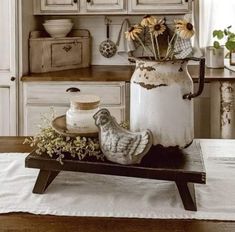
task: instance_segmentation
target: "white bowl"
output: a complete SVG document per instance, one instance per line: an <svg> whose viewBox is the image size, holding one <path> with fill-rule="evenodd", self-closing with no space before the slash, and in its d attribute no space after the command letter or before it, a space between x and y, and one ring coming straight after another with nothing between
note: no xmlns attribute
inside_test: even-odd
<svg viewBox="0 0 235 232"><path fill-rule="evenodd" d="M71 30L73 26L73 23L60 24L56 24L44 23L43 25L45 29L50 35L51 37L55 38L66 37L66 36Z"/></svg>
<svg viewBox="0 0 235 232"><path fill-rule="evenodd" d="M53 20L45 20L45 23L48 24L63 24L72 23L71 19L55 19Z"/></svg>

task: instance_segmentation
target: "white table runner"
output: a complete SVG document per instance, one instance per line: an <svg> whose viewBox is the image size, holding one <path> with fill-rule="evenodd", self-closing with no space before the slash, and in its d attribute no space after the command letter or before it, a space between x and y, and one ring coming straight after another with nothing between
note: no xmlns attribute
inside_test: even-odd
<svg viewBox="0 0 235 232"><path fill-rule="evenodd" d="M195 188L197 201L198 211L194 212L184 210L178 191L174 182L122 177L91 174L66 172L61 172L43 195L32 194L32 190L38 173L37 169L29 169L24 167L24 160L27 154L0 154L0 213L17 212L26 212L38 214L64 215L71 216L88 216L142 218L206 219L225 220L235 220L235 141L228 141L231 151L228 151L228 146L218 140L218 148L206 146L202 139L201 144L204 156L207 175L207 185L202 185L196 184ZM222 152L225 145L227 153Z"/></svg>

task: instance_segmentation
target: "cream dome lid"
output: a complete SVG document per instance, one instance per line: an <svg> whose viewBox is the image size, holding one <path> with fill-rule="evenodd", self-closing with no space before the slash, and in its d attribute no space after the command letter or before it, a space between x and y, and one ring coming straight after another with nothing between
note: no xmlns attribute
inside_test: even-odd
<svg viewBox="0 0 235 232"><path fill-rule="evenodd" d="M85 110L90 110L94 109L98 107L100 103L100 97L95 95L84 95L80 94L75 97L71 98L71 106L76 109Z"/></svg>

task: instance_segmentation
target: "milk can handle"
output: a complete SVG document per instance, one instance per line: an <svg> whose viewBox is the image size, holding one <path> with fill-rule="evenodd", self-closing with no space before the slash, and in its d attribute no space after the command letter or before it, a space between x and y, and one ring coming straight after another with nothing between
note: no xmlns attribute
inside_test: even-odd
<svg viewBox="0 0 235 232"><path fill-rule="evenodd" d="M197 58L193 57L191 58L186 59L188 60L199 61L199 87L197 92L195 93L191 93L183 95L183 99L186 99L191 100L191 99L196 97L200 95L201 95L202 92L204 88L205 71L205 58Z"/></svg>

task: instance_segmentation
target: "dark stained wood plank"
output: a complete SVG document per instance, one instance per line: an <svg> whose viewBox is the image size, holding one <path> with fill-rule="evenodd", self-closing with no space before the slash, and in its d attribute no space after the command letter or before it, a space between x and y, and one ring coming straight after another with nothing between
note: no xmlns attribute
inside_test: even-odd
<svg viewBox="0 0 235 232"><path fill-rule="evenodd" d="M59 173L59 171L53 172L54 171L40 170L34 187L33 189L33 193L40 194L44 193L47 188L50 184L55 178Z"/></svg>
<svg viewBox="0 0 235 232"><path fill-rule="evenodd" d="M35 81L129 81L131 77L134 70L134 66L125 66L109 65L111 66L105 65L95 65L88 68L83 68L79 69L69 70L54 72L47 73L33 74L28 75L21 78L21 81L28 81L26 82Z"/></svg>
<svg viewBox="0 0 235 232"><path fill-rule="evenodd" d="M122 165L109 162L94 162L75 160L64 160L62 165L55 159L48 158L47 156L39 156L33 152L25 159L25 166L31 168L37 168L42 170L55 171L66 171L85 172L92 173L113 175L144 178L164 180L199 183L204 184L206 175L201 154L200 145L196 141L182 153L179 149L175 152L167 152L167 150L157 149L153 149L145 156L148 157L142 161L140 165Z"/></svg>
<svg viewBox="0 0 235 232"><path fill-rule="evenodd" d="M12 231L16 232L31 231L43 232L47 231L54 232L65 232L67 231L76 232L74 231L83 232L147 232L145 231L152 232L214 232L231 232L235 231L235 222L202 221L194 220L170 220L138 219L134 219L106 218L75 217L52 216L46 215L35 215L23 213L16 213L10 214L0 215L0 231Z"/></svg>
<svg viewBox="0 0 235 232"><path fill-rule="evenodd" d="M205 73L205 80L208 82L213 81L235 81L235 72L233 72L225 68L221 68L216 69L208 68L206 66ZM190 74L191 75L193 80L195 81L197 80L199 71L198 70L198 66L196 65L189 65L188 68L188 70Z"/></svg>
<svg viewBox="0 0 235 232"><path fill-rule="evenodd" d="M23 144L24 141L26 137L17 137L13 136L11 137L5 136L7 137L0 137L0 153L11 153L15 152L26 153L30 153L33 149L33 148L26 144Z"/></svg>
<svg viewBox="0 0 235 232"><path fill-rule="evenodd" d="M184 207L186 210L197 211L196 200L195 196L195 192L194 185L192 183L188 183L184 182L176 181L176 184L182 200Z"/></svg>
<svg viewBox="0 0 235 232"><path fill-rule="evenodd" d="M43 73L37 74L32 74L26 75L21 78L21 81L29 82L40 81L125 81L129 82L134 71L135 66L121 65L122 66L114 65L95 65L88 68L84 68L72 70L68 70L56 72ZM221 81L231 80L235 81L235 72L230 71L226 69L214 69L206 68L205 72L205 76L206 82L222 80ZM188 65L188 69L194 81L197 81L198 77L198 65Z"/></svg>

